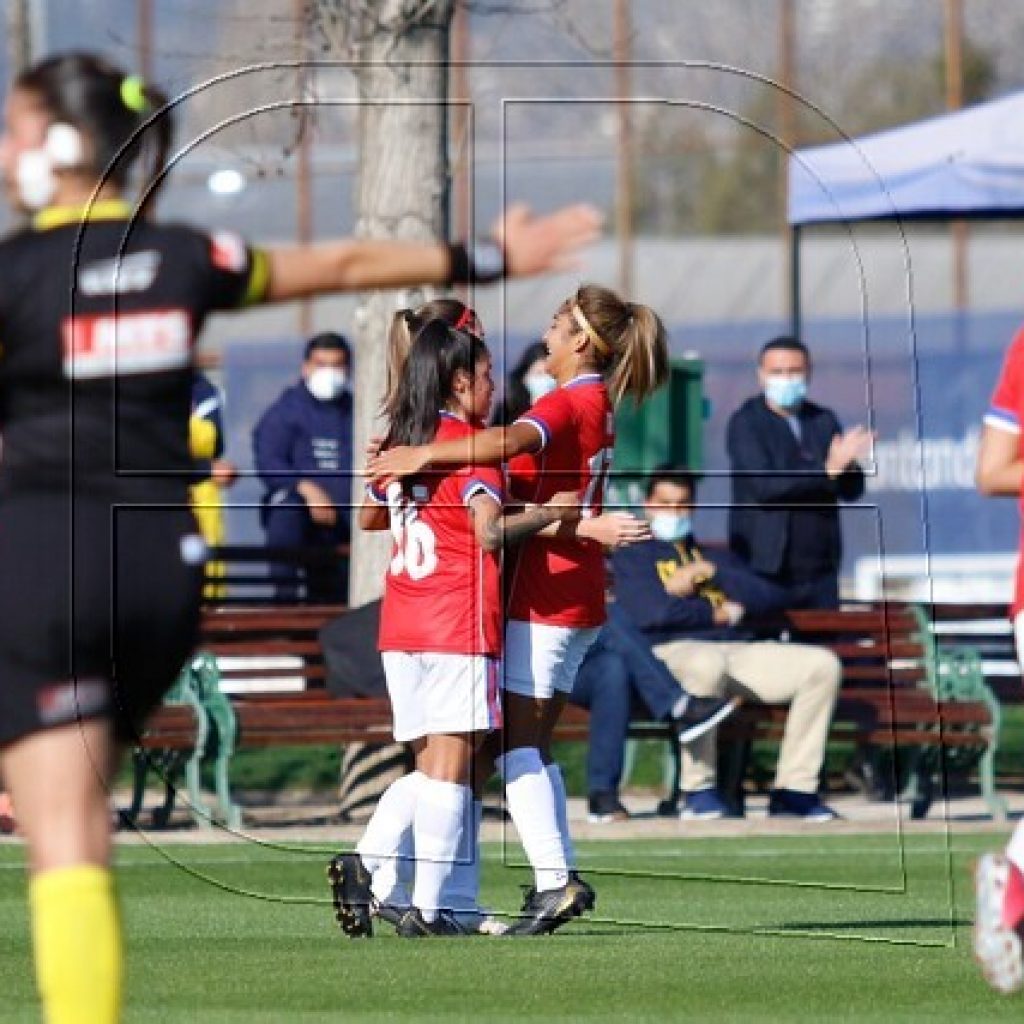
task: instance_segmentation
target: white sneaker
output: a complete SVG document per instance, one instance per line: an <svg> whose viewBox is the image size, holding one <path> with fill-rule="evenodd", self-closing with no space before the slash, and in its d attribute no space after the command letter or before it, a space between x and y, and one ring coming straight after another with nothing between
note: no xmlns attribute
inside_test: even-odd
<svg viewBox="0 0 1024 1024"><path fill-rule="evenodd" d="M988 984L998 992L1012 994L1024 988L1024 963L1021 937L1015 929L1007 928L1003 923L1002 912L1011 864L1001 854L984 854L975 866L976 916L973 941L975 957Z"/></svg>

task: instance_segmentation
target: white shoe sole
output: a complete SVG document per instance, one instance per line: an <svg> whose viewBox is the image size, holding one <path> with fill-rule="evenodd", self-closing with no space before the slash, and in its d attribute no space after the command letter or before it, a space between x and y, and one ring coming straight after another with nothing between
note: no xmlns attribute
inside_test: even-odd
<svg viewBox="0 0 1024 1024"><path fill-rule="evenodd" d="M698 739L716 727L724 720L733 714L739 707L741 702L737 699L733 699L708 718L678 733L678 742L682 745L687 745Z"/></svg>
<svg viewBox="0 0 1024 1024"><path fill-rule="evenodd" d="M1002 911L1010 867L1005 857L998 854L985 854L978 860L975 869L976 915L973 940L974 955L988 984L1002 994L1013 994L1024 988L1024 962L1021 938L1015 930L1006 927L1002 920Z"/></svg>

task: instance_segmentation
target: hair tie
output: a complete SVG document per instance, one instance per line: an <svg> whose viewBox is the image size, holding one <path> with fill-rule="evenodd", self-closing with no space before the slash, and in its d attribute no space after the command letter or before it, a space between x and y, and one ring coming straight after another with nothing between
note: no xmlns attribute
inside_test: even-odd
<svg viewBox="0 0 1024 1024"><path fill-rule="evenodd" d="M140 114L146 111L149 105L145 93L145 86L143 80L137 75L128 75L122 79L120 87L120 97L125 107Z"/></svg>
<svg viewBox="0 0 1024 1024"><path fill-rule="evenodd" d="M590 324L579 305L574 302L570 308L571 313L578 326L584 331L600 353L606 357L611 356L613 351L611 347L600 336Z"/></svg>
<svg viewBox="0 0 1024 1024"><path fill-rule="evenodd" d="M467 306L460 315L453 327L457 330L461 330L465 328L475 316L475 313L473 309Z"/></svg>

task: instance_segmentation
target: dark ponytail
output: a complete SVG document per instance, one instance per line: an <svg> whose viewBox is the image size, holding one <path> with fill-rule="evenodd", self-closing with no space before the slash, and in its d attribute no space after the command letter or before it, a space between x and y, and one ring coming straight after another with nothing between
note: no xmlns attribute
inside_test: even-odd
<svg viewBox="0 0 1024 1024"><path fill-rule="evenodd" d="M99 177L106 175L122 190L128 187L131 170L143 152L147 154L146 166L138 184L145 205L152 202L162 182L173 138L173 124L166 97L161 91L92 54L76 51L47 58L18 75L13 84L13 88L34 94L55 123L66 123L77 129L91 145L93 155L90 165L83 168Z"/></svg>
<svg viewBox="0 0 1024 1024"><path fill-rule="evenodd" d="M383 448L401 445L417 445L429 443L436 435L439 411L445 409L452 397L455 374L461 370L473 377L478 362L487 355L487 348L480 339L466 332L456 330L440 319L432 319L417 333L409 350L395 394L389 430Z"/></svg>

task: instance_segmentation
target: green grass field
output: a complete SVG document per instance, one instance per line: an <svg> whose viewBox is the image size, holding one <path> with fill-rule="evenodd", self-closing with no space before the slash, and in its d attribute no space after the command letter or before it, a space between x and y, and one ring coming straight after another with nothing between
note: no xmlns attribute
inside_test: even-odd
<svg viewBox="0 0 1024 1024"><path fill-rule="evenodd" d="M549 938L401 941L383 932L371 941L347 941L337 930L327 898L322 851L313 846L173 845L123 847L118 851L119 881L128 938L127 1022L271 1022L472 1020L929 1021L1021 1020L1024 1000L1000 998L983 987L970 955L970 862L978 852L999 844L992 836L913 835L902 844L894 834L813 836L598 842L582 846L581 862L599 891L598 912ZM0 1017L11 1022L35 1022L21 849L6 845L0 854ZM504 866L501 845L486 848L485 896L496 908L514 909L525 871Z"/></svg>

